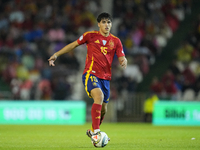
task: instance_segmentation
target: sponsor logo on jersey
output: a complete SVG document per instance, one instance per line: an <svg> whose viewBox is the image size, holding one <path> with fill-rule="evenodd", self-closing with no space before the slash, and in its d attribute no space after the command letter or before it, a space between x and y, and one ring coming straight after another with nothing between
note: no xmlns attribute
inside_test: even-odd
<svg viewBox="0 0 200 150"><path fill-rule="evenodd" d="M99 40L96 40L95 43L100 43Z"/></svg>

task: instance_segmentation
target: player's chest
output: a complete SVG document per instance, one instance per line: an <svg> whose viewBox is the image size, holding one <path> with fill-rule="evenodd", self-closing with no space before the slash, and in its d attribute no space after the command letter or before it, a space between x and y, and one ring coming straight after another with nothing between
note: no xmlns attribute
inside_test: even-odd
<svg viewBox="0 0 200 150"><path fill-rule="evenodd" d="M105 39L99 38L92 38L89 43L93 47L97 50L105 54L107 53L111 53L115 51L115 46L116 48L114 40L109 38Z"/></svg>

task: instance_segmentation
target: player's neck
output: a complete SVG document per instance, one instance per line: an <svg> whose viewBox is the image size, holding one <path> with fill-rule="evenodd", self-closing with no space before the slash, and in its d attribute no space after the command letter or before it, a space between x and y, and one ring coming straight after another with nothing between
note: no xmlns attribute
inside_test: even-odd
<svg viewBox="0 0 200 150"><path fill-rule="evenodd" d="M99 32L102 36L107 37L108 37L110 33L108 32L109 33L105 33L100 30Z"/></svg>

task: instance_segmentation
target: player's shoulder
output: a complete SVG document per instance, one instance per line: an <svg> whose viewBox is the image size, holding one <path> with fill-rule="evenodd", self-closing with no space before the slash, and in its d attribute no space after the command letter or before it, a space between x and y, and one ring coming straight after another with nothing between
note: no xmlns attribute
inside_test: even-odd
<svg viewBox="0 0 200 150"><path fill-rule="evenodd" d="M88 31L83 34L84 36L88 34L97 34L99 32L94 30L92 31Z"/></svg>
<svg viewBox="0 0 200 150"><path fill-rule="evenodd" d="M110 36L114 39L120 40L118 37L110 33Z"/></svg>
<svg viewBox="0 0 200 150"><path fill-rule="evenodd" d="M110 33L110 36L114 39L118 41L120 41L120 39L116 36Z"/></svg>

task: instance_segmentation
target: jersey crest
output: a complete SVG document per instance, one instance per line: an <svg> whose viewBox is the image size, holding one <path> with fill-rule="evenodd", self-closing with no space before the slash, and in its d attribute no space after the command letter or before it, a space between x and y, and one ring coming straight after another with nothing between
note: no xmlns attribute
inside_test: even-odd
<svg viewBox="0 0 200 150"><path fill-rule="evenodd" d="M114 47L114 43L111 39L109 42L109 45L112 50Z"/></svg>

